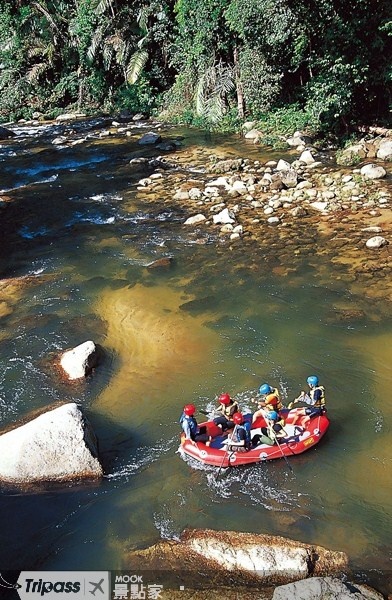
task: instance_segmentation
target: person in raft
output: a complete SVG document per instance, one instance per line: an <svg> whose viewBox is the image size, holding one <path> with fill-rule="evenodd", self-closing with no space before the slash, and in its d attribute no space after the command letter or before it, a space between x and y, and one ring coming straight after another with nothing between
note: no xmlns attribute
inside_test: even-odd
<svg viewBox="0 0 392 600"><path fill-rule="evenodd" d="M270 410L274 410L279 413L279 412L283 407L280 397L279 392L277 388L272 388L268 383L264 383L259 387L259 392L262 397L260 400L253 399L253 402L257 403L258 408L253 415L252 422L253 424L259 416L265 416L265 409Z"/></svg>
<svg viewBox="0 0 392 600"><path fill-rule="evenodd" d="M309 387L309 392L301 391L300 395L292 402L288 406L289 409L296 408L296 415L291 423L296 426L298 422L300 426L306 428L307 423L310 421L311 417L323 414L326 410L325 403L326 403L324 386L319 385L319 380L317 376L312 375L307 378L307 383ZM297 408L294 404L301 403L301 406Z"/></svg>
<svg viewBox="0 0 392 600"><path fill-rule="evenodd" d="M261 435L259 434L254 435L252 439L252 445L255 446L262 444L273 445L278 442L279 439L284 438L287 434L284 428L284 421L275 410L265 411L265 416L267 423L267 427L261 427Z"/></svg>
<svg viewBox="0 0 392 600"><path fill-rule="evenodd" d="M219 405L215 412L220 414L212 420L218 426L224 431L234 428L235 424L233 421L233 415L239 411L238 403L232 399L228 393L222 393L218 399Z"/></svg>
<svg viewBox="0 0 392 600"><path fill-rule="evenodd" d="M277 412L283 407L279 399L279 397L271 393L266 396L264 402L260 402L258 405L258 409L253 413L252 420L252 424L256 421L258 417L262 416L265 417L267 411L273 410Z"/></svg>
<svg viewBox="0 0 392 600"><path fill-rule="evenodd" d="M202 442L209 446L212 438L207 434L207 430L205 426L199 427L196 420L194 416L196 409L193 404L188 404L184 406L183 412L180 418L180 423L183 431L185 435L185 440L190 440L194 446L198 442Z"/></svg>
<svg viewBox="0 0 392 600"><path fill-rule="evenodd" d="M240 412L235 412L233 415L234 430L224 442L229 450L236 451L245 452L249 450L251 446L250 431L250 422L244 420L243 414Z"/></svg>

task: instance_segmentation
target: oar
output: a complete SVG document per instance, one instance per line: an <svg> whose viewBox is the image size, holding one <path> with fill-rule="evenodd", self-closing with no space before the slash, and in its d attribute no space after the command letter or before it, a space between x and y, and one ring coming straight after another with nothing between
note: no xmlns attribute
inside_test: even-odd
<svg viewBox="0 0 392 600"><path fill-rule="evenodd" d="M280 445L277 437L275 433L275 440L284 459L289 469L293 475L295 475L293 470L289 462Z"/></svg>
<svg viewBox="0 0 392 600"><path fill-rule="evenodd" d="M229 451L229 445L228 443L222 460L222 461L217 473L215 480L217 481L218 479L227 455ZM235 431L236 431L237 425L235 425L231 437L233 438Z"/></svg>
<svg viewBox="0 0 392 600"><path fill-rule="evenodd" d="M269 437L273 436L285 461L288 467L294 476L294 472L289 462L280 445L278 439L277 435L272 426L269 428L271 436Z"/></svg>

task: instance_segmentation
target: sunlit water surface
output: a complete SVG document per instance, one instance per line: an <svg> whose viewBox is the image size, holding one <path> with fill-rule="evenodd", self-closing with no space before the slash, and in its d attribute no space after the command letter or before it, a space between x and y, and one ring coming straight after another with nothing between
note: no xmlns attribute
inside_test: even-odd
<svg viewBox="0 0 392 600"><path fill-rule="evenodd" d="M0 498L0 569L116 569L127 566L125 551L152 545L161 538L176 538L186 526L276 534L348 552L353 568L371 582L387 582L391 564L391 486L392 348L388 308L351 292L346 283L320 255L294 257L290 275L278 276L261 250L239 251L206 236L203 243L183 226L184 216L174 203L146 202L136 183L146 172L128 164L130 158L144 154L134 139L93 139L75 148L51 146L54 130L20 128L18 138L1 145L2 187L14 202L1 212L2 236L0 263L2 278L27 277L22 283L11 282L0 300L0 414L4 426L57 400L79 402L95 426L106 476L100 484L45 486L34 492L4 489ZM194 402L199 408L213 407L217 394L228 390L244 408L264 380L279 386L286 398L292 399L304 386L307 375L317 373L326 388L331 427L325 439L309 453L289 459L294 475L283 461L223 471L217 480L215 470L187 459L178 452L178 418L184 402ZM85 382L69 384L60 381L53 365L60 352L90 338L105 349L105 360ZM194 149L195 169L199 152L255 157L255 149L234 138L212 138L201 133L184 131L184 149ZM345 322L334 316L339 309L361 309L365 316ZM161 256L173 258L169 269L149 270L146 266Z"/></svg>

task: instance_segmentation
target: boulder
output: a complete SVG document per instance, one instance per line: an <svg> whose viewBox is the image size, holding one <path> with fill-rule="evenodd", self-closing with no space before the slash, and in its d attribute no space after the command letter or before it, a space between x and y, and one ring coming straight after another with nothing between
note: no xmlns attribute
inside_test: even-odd
<svg viewBox="0 0 392 600"><path fill-rule="evenodd" d="M282 182L286 188L293 188L297 186L298 180L298 172L291 168L286 170L281 170L279 174Z"/></svg>
<svg viewBox="0 0 392 600"><path fill-rule="evenodd" d="M386 161L392 160L392 140L383 140L379 145L376 155L378 159L384 160L388 160Z"/></svg>
<svg viewBox="0 0 392 600"><path fill-rule="evenodd" d="M277 587L273 592L272 600L323 600L330 598L336 600L376 600L383 600L383 595L365 585L355 584L332 577L314 577L314 578L303 580Z"/></svg>
<svg viewBox="0 0 392 600"><path fill-rule="evenodd" d="M235 222L235 218L233 218L231 211L230 212L228 208L225 208L217 214L213 216L213 222L216 224L224 224L233 223Z"/></svg>
<svg viewBox="0 0 392 600"><path fill-rule="evenodd" d="M366 245L367 248L379 248L387 244L388 243L386 239L384 237L377 235L367 240Z"/></svg>
<svg viewBox="0 0 392 600"><path fill-rule="evenodd" d="M170 268L173 262L173 258L171 257L163 257L158 259L157 259L147 265L147 269L151 271L165 269Z"/></svg>
<svg viewBox="0 0 392 600"><path fill-rule="evenodd" d="M354 144L344 149L341 153L337 155L336 161L338 165L347 166L353 166L358 163L361 159L365 158L367 154L366 148L364 143L357 143L359 144Z"/></svg>
<svg viewBox="0 0 392 600"><path fill-rule="evenodd" d="M86 117L86 113L65 113L57 116L56 119L57 122L60 122L72 120L79 118L83 118Z"/></svg>
<svg viewBox="0 0 392 600"><path fill-rule="evenodd" d="M16 133L2 126L0 126L0 140L6 139L11 137L15 137L16 135Z"/></svg>
<svg viewBox="0 0 392 600"><path fill-rule="evenodd" d="M282 159L280 159L277 164L276 166L276 170L279 171L286 171L291 169L291 167L290 163Z"/></svg>
<svg viewBox="0 0 392 600"><path fill-rule="evenodd" d="M145 134L138 140L138 145L151 145L159 143L162 139L160 135L154 132L149 132Z"/></svg>
<svg viewBox="0 0 392 600"><path fill-rule="evenodd" d="M200 213L198 214L188 218L184 223L186 225L194 225L202 222L206 220L206 217L202 214Z"/></svg>
<svg viewBox="0 0 392 600"><path fill-rule="evenodd" d="M21 484L49 481L66 481L81 478L100 478L103 473L98 457L96 438L91 426L75 403L69 403L59 407L51 409L23 425L0 435L0 481Z"/></svg>
<svg viewBox="0 0 392 600"><path fill-rule="evenodd" d="M308 165L313 163L316 161L315 160L310 150L307 150L303 151L299 158L299 161L304 163Z"/></svg>
<svg viewBox="0 0 392 600"><path fill-rule="evenodd" d="M371 163L365 165L361 168L360 172L362 176L368 179L378 179L383 178L386 176L386 172L384 168L381 166Z"/></svg>
<svg viewBox="0 0 392 600"><path fill-rule="evenodd" d="M98 364L98 351L93 341L86 341L78 346L65 352L60 359L60 364L70 380L82 378L89 374L93 368Z"/></svg>
<svg viewBox="0 0 392 600"><path fill-rule="evenodd" d="M215 579L220 585L228 580L231 586L247 583L282 584L312 576L339 575L348 568L348 557L343 553L330 551L321 547L275 536L228 531L188 529L183 532L178 541L162 541L148 549L129 552L126 561L136 570L147 563L151 570L157 569L170 573L172 569L185 573L198 572L198 582L207 581L211 584Z"/></svg>

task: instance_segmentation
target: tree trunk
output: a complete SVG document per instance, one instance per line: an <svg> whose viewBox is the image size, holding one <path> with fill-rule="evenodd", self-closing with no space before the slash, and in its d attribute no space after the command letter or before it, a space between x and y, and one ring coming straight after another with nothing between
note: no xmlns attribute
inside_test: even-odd
<svg viewBox="0 0 392 600"><path fill-rule="evenodd" d="M238 115L240 119L244 119L245 109L245 104L241 79L240 74L240 69L238 57L238 48L237 45L234 49L233 58L234 56L234 64L236 84L237 103Z"/></svg>

